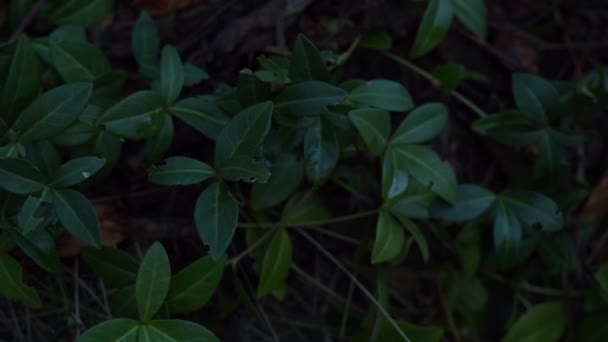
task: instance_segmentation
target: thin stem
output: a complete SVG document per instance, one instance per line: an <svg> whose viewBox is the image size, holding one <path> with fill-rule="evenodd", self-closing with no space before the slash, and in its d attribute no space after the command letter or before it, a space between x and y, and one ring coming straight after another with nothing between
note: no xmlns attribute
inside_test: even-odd
<svg viewBox="0 0 608 342"><path fill-rule="evenodd" d="M383 52L382 54L387 57L408 68L431 82L435 87L440 88L441 82L431 74L425 70L421 68L415 64L391 52ZM467 98L456 90L453 90L448 93L454 97L478 115L478 116L483 117L488 115L480 108Z"/></svg>
<svg viewBox="0 0 608 342"><path fill-rule="evenodd" d="M378 213L379 209L374 209L366 211L360 212L353 214L346 215L323 220L310 221L298 223L281 222L265 224L251 223L242 223L238 224L238 227L245 228L249 228L264 227L268 228L285 227L291 227L295 226L300 227L312 227L341 222L353 220L364 217L372 216Z"/></svg>
<svg viewBox="0 0 608 342"><path fill-rule="evenodd" d="M378 309L387 320L395 329L406 342L412 342L395 321L386 310L365 286L345 267L328 251L320 244L307 233L303 230L299 228L296 228L297 232L301 234L305 238L319 250L323 254L335 264L342 272L346 274L349 279L359 287L359 288Z"/></svg>
<svg viewBox="0 0 608 342"><path fill-rule="evenodd" d="M279 227L271 229L270 229L262 236L258 239L250 246L245 250L227 262L227 264L230 264L235 265L244 257L249 254L253 251L271 236L278 228Z"/></svg>

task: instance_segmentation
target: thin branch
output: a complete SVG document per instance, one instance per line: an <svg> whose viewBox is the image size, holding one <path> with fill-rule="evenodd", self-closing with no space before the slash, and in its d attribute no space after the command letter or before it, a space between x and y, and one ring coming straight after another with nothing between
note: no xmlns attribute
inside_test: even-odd
<svg viewBox="0 0 608 342"><path fill-rule="evenodd" d="M12 41L18 38L20 34L24 32L24 31L32 20L35 15L39 10L45 2L45 0L38 0L26 15L20 24L11 36L10 41Z"/></svg>
<svg viewBox="0 0 608 342"><path fill-rule="evenodd" d="M263 227L267 228L286 227L291 227L295 226L300 227L312 227L341 222L355 220L359 218L365 217L372 216L378 213L379 209L374 209L365 211L343 216L322 220L310 221L298 223L281 222L265 224L266 223L242 223L238 224L238 227L245 228L250 228Z"/></svg>

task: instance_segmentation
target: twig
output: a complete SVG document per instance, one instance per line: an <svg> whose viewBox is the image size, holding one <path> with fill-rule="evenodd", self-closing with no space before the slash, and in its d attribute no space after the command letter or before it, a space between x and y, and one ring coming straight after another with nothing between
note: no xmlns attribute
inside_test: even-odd
<svg viewBox="0 0 608 342"><path fill-rule="evenodd" d="M15 40L27 27L35 15L42 6L44 4L45 0L38 0L26 15L20 24L14 32L11 37L10 40L11 41Z"/></svg>
<svg viewBox="0 0 608 342"><path fill-rule="evenodd" d="M354 220L360 218L374 215L378 213L379 209L370 210L348 215L322 220L310 221L298 223L281 222L265 224L261 223L242 223L238 224L238 227L245 228L249 228L264 227L269 228L297 226L298 227L312 227L335 223L340 222Z"/></svg>
<svg viewBox="0 0 608 342"><path fill-rule="evenodd" d="M440 286L439 281L436 281L438 295L441 303L442 309L443 310L447 320L448 324L456 342L460 342L461 340L452 314L445 298L445 297L442 292Z"/></svg>

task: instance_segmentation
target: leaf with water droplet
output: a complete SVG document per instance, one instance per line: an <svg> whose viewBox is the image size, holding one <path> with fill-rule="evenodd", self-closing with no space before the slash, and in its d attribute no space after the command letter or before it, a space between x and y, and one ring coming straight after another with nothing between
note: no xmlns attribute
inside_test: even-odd
<svg viewBox="0 0 608 342"><path fill-rule="evenodd" d="M105 158L91 157L82 157L71 160L63 165L55 171L51 181L48 185L55 188L71 187L80 183L89 178L101 169L105 164L106 160Z"/></svg>

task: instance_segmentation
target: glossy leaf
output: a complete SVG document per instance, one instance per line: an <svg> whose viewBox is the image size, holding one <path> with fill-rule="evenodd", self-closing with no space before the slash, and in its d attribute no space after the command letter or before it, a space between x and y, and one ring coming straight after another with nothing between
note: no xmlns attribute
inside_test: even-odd
<svg viewBox="0 0 608 342"><path fill-rule="evenodd" d="M162 123L162 114L161 109L162 97L154 91L140 91L130 95L113 106L109 109L99 118L98 123L102 124L108 132L127 139L140 139L148 137L155 133Z"/></svg>
<svg viewBox="0 0 608 342"><path fill-rule="evenodd" d="M304 175L304 167L302 162L298 161L295 155L291 154L284 154L272 165L270 177L266 183L254 183L251 194L251 205L254 210L259 211L273 206L280 203L288 198L297 188L301 182Z"/></svg>
<svg viewBox="0 0 608 342"><path fill-rule="evenodd" d="M210 247L209 254L213 260L219 260L224 254L231 241L238 222L238 207L225 185L218 183L212 183L206 190L201 193L196 202L195 207L195 223L199 235L202 241Z"/></svg>
<svg viewBox="0 0 608 342"><path fill-rule="evenodd" d="M89 43L83 42L68 41L58 42L51 41L50 46L50 52L53 64L59 74L65 82L90 82L98 79L112 70L110 63L101 51L95 46Z"/></svg>
<svg viewBox="0 0 608 342"><path fill-rule="evenodd" d="M80 193L70 189L61 189L53 192L53 205L56 214L63 227L74 236L87 244L98 248L101 247L100 227L95 207L89 202L87 198Z"/></svg>
<svg viewBox="0 0 608 342"><path fill-rule="evenodd" d="M390 132L390 118L389 113L383 110L367 108L354 110L349 113L349 117L370 150L374 155L379 156L384 152Z"/></svg>
<svg viewBox="0 0 608 342"><path fill-rule="evenodd" d="M183 64L184 74L184 86L191 86L199 83L203 80L209 79L209 75L202 69L195 65L191 64Z"/></svg>
<svg viewBox="0 0 608 342"><path fill-rule="evenodd" d="M516 216L502 200L497 201L494 225L494 243L497 250L501 250L504 252L516 250L520 243L522 238L522 231L520 222Z"/></svg>
<svg viewBox="0 0 608 342"><path fill-rule="evenodd" d="M223 112L212 103L198 98L188 98L179 101L168 108L172 114L185 122L190 126L204 135L209 138L215 140L223 128L229 120L229 118L225 116Z"/></svg>
<svg viewBox="0 0 608 342"><path fill-rule="evenodd" d="M388 111L399 112L407 111L413 108L414 104L408 91L400 84L392 80L378 79L370 81L364 83L350 92L348 99L349 101L359 105L368 105L379 109L383 109Z"/></svg>
<svg viewBox="0 0 608 342"><path fill-rule="evenodd" d="M53 174L61 165L61 157L59 152L53 144L45 140L32 143L25 145L25 158L30 162L46 177Z"/></svg>
<svg viewBox="0 0 608 342"><path fill-rule="evenodd" d="M148 175L149 181L155 184L168 185L189 185L201 182L215 175L215 170L204 162L194 159L180 156L176 156L166 159L162 165L154 166L148 170Z"/></svg>
<svg viewBox="0 0 608 342"><path fill-rule="evenodd" d="M420 143L428 141L436 137L439 133L446 125L448 116L447 109L443 104L437 103L427 103L417 108L409 114L402 122L393 135L390 140L390 144L399 144Z"/></svg>
<svg viewBox="0 0 608 342"><path fill-rule="evenodd" d="M388 200L397 196L405 191L409 183L409 174L403 159L398 157L393 151L389 149L386 152L383 159L382 172L382 195L385 200Z"/></svg>
<svg viewBox="0 0 608 342"><path fill-rule="evenodd" d="M519 318L501 341L504 342L530 342L539 341L554 342L559 340L566 330L566 314L564 304L557 302L547 302L535 306Z"/></svg>
<svg viewBox="0 0 608 342"><path fill-rule="evenodd" d="M480 186L469 184L460 184L458 188L454 205L451 206L441 201L434 202L430 210L433 217L450 222L462 222L469 221L477 217L487 210L495 202L495 195L490 191Z"/></svg>
<svg viewBox="0 0 608 342"><path fill-rule="evenodd" d="M48 272L54 275L59 275L61 271L61 265L57 251L55 247L55 242L52 236L44 229L39 229L25 234L14 231L11 231L11 238L24 253L38 265Z"/></svg>
<svg viewBox="0 0 608 342"><path fill-rule="evenodd" d="M105 17L111 13L112 9L113 1L109 0L72 0L63 2L60 6L54 7L49 17L57 24L69 24L89 27L102 21Z"/></svg>
<svg viewBox="0 0 608 342"><path fill-rule="evenodd" d="M27 286L22 283L22 267L17 261L7 254L0 253L0 294L11 299L18 300L20 301L29 307L34 308L39 308L41 305L41 301L36 291L32 288Z"/></svg>
<svg viewBox="0 0 608 342"><path fill-rule="evenodd" d="M91 83L70 83L55 88L38 97L32 104L27 107L12 126L11 129L18 133L18 142L25 143L47 139L60 133L76 120L86 105L92 88Z"/></svg>
<svg viewBox="0 0 608 342"><path fill-rule="evenodd" d="M331 174L338 161L340 152L338 138L334 128L329 123L318 117L317 123L308 129L305 138L304 145L305 168L308 179L315 184L322 184Z"/></svg>
<svg viewBox="0 0 608 342"><path fill-rule="evenodd" d="M91 157L82 157L71 160L60 167L54 174L49 184L52 187L70 187L78 184L86 180L99 171L104 166L106 161L105 158Z"/></svg>
<svg viewBox="0 0 608 342"><path fill-rule="evenodd" d="M157 133L147 140L144 149L144 154L146 158L149 162L155 162L162 158L166 154L170 147L173 141L174 133L174 127L173 120L169 114L163 114L162 117L163 122L162 123L160 129Z"/></svg>
<svg viewBox="0 0 608 342"><path fill-rule="evenodd" d="M397 214L398 215L394 215L403 225L408 231L411 234L419 248L425 262L428 262L430 255L428 244L425 237L416 223L405 216Z"/></svg>
<svg viewBox="0 0 608 342"><path fill-rule="evenodd" d="M321 57L317 48L303 35L299 34L297 38L293 49L289 71L290 78L295 82L300 82L317 80L326 82L329 81L329 73L325 64Z"/></svg>
<svg viewBox="0 0 608 342"><path fill-rule="evenodd" d="M388 208L395 216L399 217L404 216L413 219L428 219L430 215L429 216L428 208L432 202L437 196L427 187L421 185L413 179L411 182L403 193L389 200L385 201L383 208Z"/></svg>
<svg viewBox="0 0 608 342"><path fill-rule="evenodd" d="M401 253L405 240L405 236L403 229L399 223L390 213L380 212L376 227L376 235L374 245L373 247L371 260L372 264L376 264L387 261L395 257Z"/></svg>
<svg viewBox="0 0 608 342"><path fill-rule="evenodd" d="M483 39L485 39L487 34L487 10L484 0L451 0L454 14L462 23L465 27L478 36Z"/></svg>
<svg viewBox="0 0 608 342"><path fill-rule="evenodd" d="M98 249L86 247L82 250L81 254L88 266L92 268L96 275L104 281L109 286L116 288L123 287L134 283L136 279L139 267L138 262L125 252L117 248L105 247Z"/></svg>
<svg viewBox="0 0 608 342"><path fill-rule="evenodd" d="M131 43L133 54L139 65L146 64L156 64L158 60L159 48L160 45L156 27L154 22L146 12L141 12L139 17L133 29Z"/></svg>
<svg viewBox="0 0 608 342"><path fill-rule="evenodd" d="M253 183L256 182L265 183L270 176L270 172L265 166L263 161L256 161L253 157L237 155L227 160L223 161L218 170L218 176L223 179L236 182L241 181Z"/></svg>
<svg viewBox="0 0 608 342"><path fill-rule="evenodd" d="M154 342L191 341L218 342L220 341L213 333L202 326L192 322L183 320L172 319L170 320L157 320L151 321L147 324L141 326L139 333L139 342Z"/></svg>
<svg viewBox="0 0 608 342"><path fill-rule="evenodd" d="M273 106L272 102L268 101L248 107L232 118L219 134L215 147L215 162L216 166L229 159L237 155L252 156L263 141L270 128Z"/></svg>
<svg viewBox="0 0 608 342"><path fill-rule="evenodd" d="M502 201L525 223L529 225L540 224L543 231L556 231L562 229L564 224L564 220L561 212L556 203L551 199L537 192L507 192L500 195Z"/></svg>
<svg viewBox="0 0 608 342"><path fill-rule="evenodd" d="M166 297L169 289L171 276L171 267L167 253L160 242L156 242L147 251L140 265L136 279L136 300L139 314L141 321L147 322L158 312Z"/></svg>
<svg viewBox="0 0 608 342"><path fill-rule="evenodd" d="M271 84L267 82L264 82L254 75L250 73L242 72L239 75L237 86L237 96L240 103L244 108L270 99L271 93Z"/></svg>
<svg viewBox="0 0 608 342"><path fill-rule="evenodd" d="M12 158L2 158L0 161L0 187L1 187L12 193L21 194L28 194L38 192L42 190L45 182L45 179L38 169L36 168L30 163L22 159Z"/></svg>
<svg viewBox="0 0 608 342"><path fill-rule="evenodd" d="M440 43L449 29L453 18L452 0L431 0L426 9L421 23L418 29L413 47L410 52L411 58L418 58L428 53Z"/></svg>
<svg viewBox="0 0 608 342"><path fill-rule="evenodd" d="M560 104L559 95L555 87L549 82L535 75L520 73L515 73L512 78L512 88L514 97L518 108L525 117L530 121L537 124L544 124L548 123L550 119L556 116L557 112L557 108Z"/></svg>
<svg viewBox="0 0 608 342"><path fill-rule="evenodd" d="M274 233L272 239L269 244L263 257L260 274L260 278L257 291L257 297L260 298L272 293L275 289L279 288L284 284L285 280L288 275L291 264L292 256L292 244L288 233L283 227Z"/></svg>
<svg viewBox="0 0 608 342"><path fill-rule="evenodd" d="M164 100L166 104L171 104L178 98L184 84L184 71L182 62L176 49L171 46L166 46L162 49L161 58L161 69L160 74L161 92L165 100Z"/></svg>
<svg viewBox="0 0 608 342"><path fill-rule="evenodd" d="M327 83L319 81L307 81L305 82L297 83L289 86L278 95L275 99L276 109L285 111L294 116L317 116L327 111L327 106L338 104L344 101L347 95L345 91Z"/></svg>
<svg viewBox="0 0 608 342"><path fill-rule="evenodd" d="M103 341L138 342L139 323L136 320L123 318L118 318L103 322L91 328L85 332L76 339L76 342L99 342Z"/></svg>
<svg viewBox="0 0 608 342"><path fill-rule="evenodd" d="M540 139L541 131L536 127L530 124L528 120L520 112L514 111L502 112L490 115L479 119L473 123L473 128L476 132L490 136L500 142L511 145L519 146L534 143Z"/></svg>
<svg viewBox="0 0 608 342"><path fill-rule="evenodd" d="M179 272L172 277L169 290L166 301L166 304L170 313L183 313L196 311L205 305L210 299L221 281L224 271L226 261L224 257L215 263L209 256L196 261Z"/></svg>
<svg viewBox="0 0 608 342"><path fill-rule="evenodd" d="M44 192L42 196L38 198L39 197L28 196L24 202L18 215L18 226L21 230L21 234L26 234L34 231L38 231L45 227L49 222L46 210L47 206L51 199L47 192Z"/></svg>

